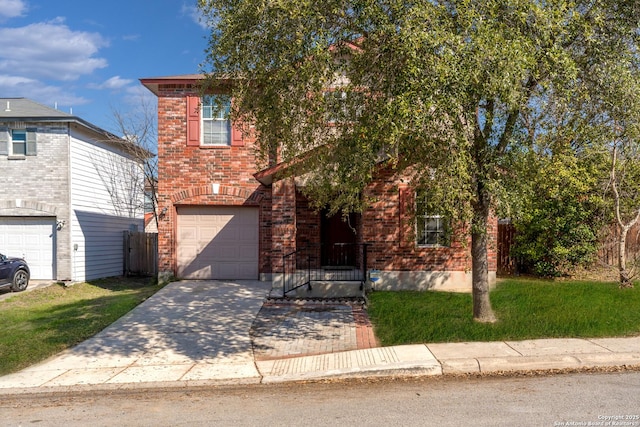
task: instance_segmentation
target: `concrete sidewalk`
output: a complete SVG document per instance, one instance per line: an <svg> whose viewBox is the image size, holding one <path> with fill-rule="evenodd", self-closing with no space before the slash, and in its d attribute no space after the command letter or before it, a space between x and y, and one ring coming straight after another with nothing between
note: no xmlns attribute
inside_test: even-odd
<svg viewBox="0 0 640 427"><path fill-rule="evenodd" d="M256 362L264 383L337 378L466 374L478 374L502 372L522 372L572 369L576 370L603 367L621 367L640 366L640 337L628 338L580 339L551 339L520 341L423 344L385 347L287 359Z"/></svg>
<svg viewBox="0 0 640 427"><path fill-rule="evenodd" d="M158 387L182 387L233 384L249 384L359 377L465 374L626 366L640 366L640 337L624 338L533 340L525 341L422 344L388 347L376 347L360 333L367 326L356 308L344 304L284 307L265 304L271 285L264 282L183 281L171 283L128 314L92 338L40 364L0 378L0 395L41 392L59 392L89 389L120 389Z"/></svg>

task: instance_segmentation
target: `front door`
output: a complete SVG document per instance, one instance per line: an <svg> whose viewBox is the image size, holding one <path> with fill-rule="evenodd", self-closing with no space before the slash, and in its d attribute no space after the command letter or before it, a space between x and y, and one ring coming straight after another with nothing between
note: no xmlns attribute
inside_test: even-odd
<svg viewBox="0 0 640 427"><path fill-rule="evenodd" d="M356 222L359 215L352 213L345 217L340 213L329 217L324 211L321 216L322 266L329 267L352 267L356 265Z"/></svg>

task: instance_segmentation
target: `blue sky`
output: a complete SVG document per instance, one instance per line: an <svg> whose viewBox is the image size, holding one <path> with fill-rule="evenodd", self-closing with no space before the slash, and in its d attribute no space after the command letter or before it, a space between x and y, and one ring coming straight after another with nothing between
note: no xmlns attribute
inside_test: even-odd
<svg viewBox="0 0 640 427"><path fill-rule="evenodd" d="M113 117L113 109L123 113L140 108L143 96L155 102L155 96L139 83L138 78L197 73L205 57L208 32L200 20L195 6L196 0L65 0L0 0L0 97L24 97L75 115L109 131L117 131Z"/></svg>

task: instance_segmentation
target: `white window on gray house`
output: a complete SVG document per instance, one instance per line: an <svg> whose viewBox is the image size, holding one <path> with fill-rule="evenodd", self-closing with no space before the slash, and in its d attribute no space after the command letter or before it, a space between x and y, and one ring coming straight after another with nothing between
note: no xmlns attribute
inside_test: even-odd
<svg viewBox="0 0 640 427"><path fill-rule="evenodd" d="M153 194L152 191L144 191L144 211L145 213L149 212L153 212L154 210Z"/></svg>
<svg viewBox="0 0 640 427"><path fill-rule="evenodd" d="M231 144L231 125L229 116L230 112L230 101L229 97L225 97L212 95L203 97L202 102L202 146L223 146Z"/></svg>
<svg viewBox="0 0 640 427"><path fill-rule="evenodd" d="M21 158L27 156L35 156L37 153L36 135L37 133L35 128L18 129L0 128L0 155L5 155L11 157Z"/></svg>
<svg viewBox="0 0 640 427"><path fill-rule="evenodd" d="M427 247L450 246L450 222L447 217L438 214L429 209L427 203L422 200L418 199L416 207L416 242L419 247Z"/></svg>
<svg viewBox="0 0 640 427"><path fill-rule="evenodd" d="M26 130L12 130L11 154L17 156L26 156L27 134Z"/></svg>

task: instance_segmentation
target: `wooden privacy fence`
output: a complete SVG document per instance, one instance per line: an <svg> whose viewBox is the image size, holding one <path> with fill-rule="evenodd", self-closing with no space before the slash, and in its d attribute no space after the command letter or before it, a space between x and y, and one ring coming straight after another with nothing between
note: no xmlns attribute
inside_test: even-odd
<svg viewBox="0 0 640 427"><path fill-rule="evenodd" d="M498 254L497 273L503 275L513 274L517 272L517 260L512 257L510 253L516 232L514 226L507 221L501 220L498 225L497 250ZM599 265L617 266L618 246L617 240L619 232L618 228L614 225L604 229L599 244L596 260ZM640 225L637 225L629 230L626 243L627 261L640 259Z"/></svg>
<svg viewBox="0 0 640 427"><path fill-rule="evenodd" d="M515 228L508 220L500 220L498 223L497 250L497 275L508 275L516 273L516 262L510 253L512 245L514 241L515 232Z"/></svg>
<svg viewBox="0 0 640 427"><path fill-rule="evenodd" d="M157 276L158 256L158 233L153 233L124 231L124 275L153 276Z"/></svg>
<svg viewBox="0 0 640 427"><path fill-rule="evenodd" d="M603 236L598 253L598 259L602 264L614 266L617 265L618 260L617 259L619 252L617 238L618 240L619 231L618 227L614 225L609 227L603 232ZM637 224L628 231L626 242L626 249L627 261L640 259L640 225Z"/></svg>

